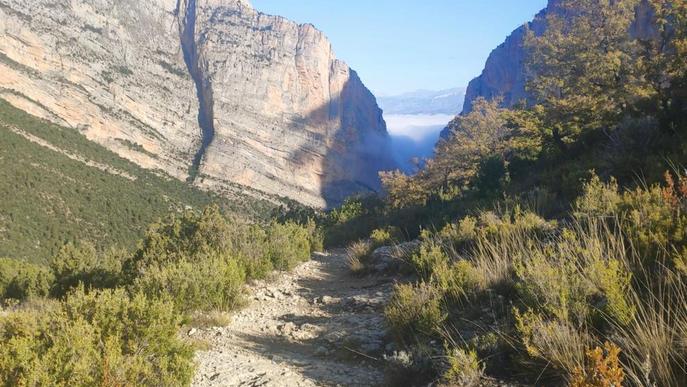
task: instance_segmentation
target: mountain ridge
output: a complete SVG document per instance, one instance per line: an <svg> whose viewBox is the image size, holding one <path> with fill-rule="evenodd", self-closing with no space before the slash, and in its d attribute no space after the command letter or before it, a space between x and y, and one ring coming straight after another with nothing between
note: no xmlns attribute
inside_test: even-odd
<svg viewBox="0 0 687 387"><path fill-rule="evenodd" d="M460 113L465 93L465 87L458 87L442 90L418 90L397 95L377 96L378 103L383 110L385 114L456 114Z"/></svg>

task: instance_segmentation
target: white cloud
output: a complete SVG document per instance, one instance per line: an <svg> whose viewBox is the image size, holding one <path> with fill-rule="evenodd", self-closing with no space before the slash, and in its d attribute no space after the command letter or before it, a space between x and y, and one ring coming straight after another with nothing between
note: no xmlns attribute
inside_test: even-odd
<svg viewBox="0 0 687 387"><path fill-rule="evenodd" d="M410 138L415 141L420 141L432 135L440 132L456 116L444 114L426 115L422 114L420 115L384 115L389 133L394 136L405 136Z"/></svg>

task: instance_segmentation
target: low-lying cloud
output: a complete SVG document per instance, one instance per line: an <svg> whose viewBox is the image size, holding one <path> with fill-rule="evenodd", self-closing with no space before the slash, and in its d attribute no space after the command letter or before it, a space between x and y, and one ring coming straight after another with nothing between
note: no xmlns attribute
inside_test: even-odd
<svg viewBox="0 0 687 387"><path fill-rule="evenodd" d="M416 165L412 160L416 158L422 159L431 157L441 132L454 117L453 115L445 114L391 114L385 116L386 123L391 137L394 156L401 169L409 174L415 171Z"/></svg>

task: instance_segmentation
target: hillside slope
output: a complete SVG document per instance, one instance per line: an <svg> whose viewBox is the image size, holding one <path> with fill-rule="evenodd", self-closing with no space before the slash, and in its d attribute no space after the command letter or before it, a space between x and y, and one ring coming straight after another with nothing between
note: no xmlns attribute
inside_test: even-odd
<svg viewBox="0 0 687 387"><path fill-rule="evenodd" d="M29 115L0 100L0 209L0 255L42 263L66 242L76 240L90 240L102 247L115 244L124 247L132 247L147 225L172 211L203 207L214 201L223 202L226 210L249 217L255 217L271 208L266 202L236 196L232 199L221 199L160 173L143 169L87 139L77 131L52 124ZM135 146L123 142L123 146Z"/></svg>

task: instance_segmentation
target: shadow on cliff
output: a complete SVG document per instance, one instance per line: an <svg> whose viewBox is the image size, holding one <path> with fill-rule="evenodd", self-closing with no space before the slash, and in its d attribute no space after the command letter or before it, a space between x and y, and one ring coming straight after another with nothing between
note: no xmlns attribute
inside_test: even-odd
<svg viewBox="0 0 687 387"><path fill-rule="evenodd" d="M351 76L345 84L339 97L313 110L303 117L290 125L289 130L298 131L308 131L308 126L327 127L327 134L310 133L311 138L315 139L313 146L320 148L303 147L289 156L294 163L305 167L314 160L314 155L321 152L321 147L325 148L324 157L321 161L319 180L319 195L324 198L327 208L336 207L351 195L379 192L381 185L378 172L395 169L398 165L394 160L391 139L388 133L381 109L377 106L375 97L362 83L355 72L351 69Z"/></svg>

